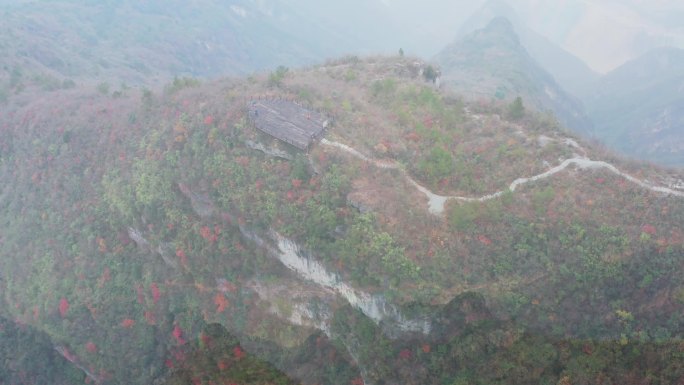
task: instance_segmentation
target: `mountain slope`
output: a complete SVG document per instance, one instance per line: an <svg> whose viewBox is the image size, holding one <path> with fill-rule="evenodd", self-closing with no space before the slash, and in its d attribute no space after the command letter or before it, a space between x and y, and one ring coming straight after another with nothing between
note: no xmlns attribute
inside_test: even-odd
<svg viewBox="0 0 684 385"><path fill-rule="evenodd" d="M682 131L684 124L684 50L673 48L660 48L652 51L615 69L601 78L584 98L590 115L596 124L596 136L609 145L631 156L666 164L680 166L684 166L684 135Z"/></svg>
<svg viewBox="0 0 684 385"><path fill-rule="evenodd" d="M155 383L193 359L226 372L236 360L262 356L293 379L304 384L397 383L563 383L601 378L616 382L640 381L652 375L671 383L682 376L681 353L669 341L680 341L684 327L684 243L684 190L675 186L684 176L652 166L620 162L560 130L550 119L530 113L515 121L505 120L497 103L468 103L448 91L438 90L421 75L428 65L414 58L346 58L313 68L285 71L278 79L265 75L202 83L179 83L162 91L131 92L117 97L78 87L46 94L28 102L10 101L0 116L0 310L5 318L43 330L55 345L67 347L73 361L107 383ZM303 153L254 129L248 107L254 99L286 105L292 101L333 118L322 140ZM205 326L217 322L234 335L225 365L193 354L206 344ZM442 203L442 210L431 210L433 200Z"/></svg>
<svg viewBox="0 0 684 385"><path fill-rule="evenodd" d="M207 77L244 74L281 65L289 66L307 64L361 45L359 41L329 27L306 12L290 6L284 1L269 2L200 0L192 2L174 1L158 1L86 2L74 0L49 1L2 5L4 34L0 38L1 51L0 71L7 79L12 71L23 75L23 81L28 82L38 75L61 81L68 78L86 81L110 81L114 87L123 82L130 84L152 84L167 80L175 75Z"/></svg>
<svg viewBox="0 0 684 385"><path fill-rule="evenodd" d="M505 17L511 22L522 45L529 53L545 70L549 72L563 89L568 91L576 97L586 91L586 87L598 79L599 75L588 67L584 62L545 37L529 28L512 7L503 0L489 0L462 25L457 36L461 38L475 31L486 27L495 17Z"/></svg>
<svg viewBox="0 0 684 385"><path fill-rule="evenodd" d="M570 129L586 135L592 133L592 124L586 116L581 103L558 86L554 79L535 62L520 43L511 23L506 18L494 18L485 29L478 30L454 42L435 57L435 61L442 67L445 83L456 91L475 98L488 98L511 99L519 95L523 97L528 104L541 111L549 110L554 112L560 121Z"/></svg>

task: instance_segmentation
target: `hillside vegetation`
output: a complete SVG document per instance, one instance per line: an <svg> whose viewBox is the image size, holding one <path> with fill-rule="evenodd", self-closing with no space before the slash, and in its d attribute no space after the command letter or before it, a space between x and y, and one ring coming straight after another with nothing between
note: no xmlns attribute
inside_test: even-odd
<svg viewBox="0 0 684 385"><path fill-rule="evenodd" d="M274 67L279 64L290 66L309 63L336 52L342 52L352 46L336 31L325 28L311 15L298 11L286 1L270 2L234 1L230 3L212 0L187 1L106 1L61 0L57 1L16 1L0 4L3 22L0 37L0 103L16 94L35 89L50 91L82 85L98 86L102 93L124 93L128 87L137 85L158 86L171 78L189 76L209 77L246 74ZM341 41L332 49L327 41Z"/></svg>
<svg viewBox="0 0 684 385"><path fill-rule="evenodd" d="M413 58L346 58L303 70L281 68L270 74L208 82L178 80L161 90L126 93L117 98L86 87L60 90L27 103L10 100L0 116L0 267L3 316L44 332L101 382L143 384L166 378L173 383L247 380L248 374L263 373L253 383L290 383L251 355L265 358L296 381L307 384L624 383L676 383L684 378L682 343L684 299L684 199L674 186L666 193L652 191L605 168L569 168L506 192L514 179L539 175L569 158L605 160L637 180L667 187L684 176L654 166L627 164L560 129L553 118L504 102L467 102L425 80L426 64ZM249 122L245 104L254 97L291 99L332 117L326 140L352 147L360 156L322 142L304 154L256 131ZM284 237L297 244L302 254L336 277L331 284L323 273L308 276L276 256L286 254ZM475 200L447 199L443 213L431 212L423 190ZM202 355L207 334L224 340L224 361ZM368 298L382 298L381 316L352 304L352 291L361 305ZM401 328L402 320L423 319L430 328ZM482 202L474 199L499 191L505 192ZM234 372L234 364L245 359L247 364Z"/></svg>

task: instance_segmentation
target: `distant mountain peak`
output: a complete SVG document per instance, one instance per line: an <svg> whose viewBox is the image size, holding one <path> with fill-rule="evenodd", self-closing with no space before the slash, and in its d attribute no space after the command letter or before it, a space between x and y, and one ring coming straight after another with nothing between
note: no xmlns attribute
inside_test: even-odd
<svg viewBox="0 0 684 385"><path fill-rule="evenodd" d="M481 9L491 13L495 16L501 16L512 19L516 22L518 17L516 10L507 2L502 0L488 0Z"/></svg>
<svg viewBox="0 0 684 385"><path fill-rule="evenodd" d="M490 30L494 30L506 33L516 34L515 29L511 21L507 17L501 16L497 16L492 19L487 26L486 29Z"/></svg>
<svg viewBox="0 0 684 385"><path fill-rule="evenodd" d="M458 36L463 36L474 31L485 27L489 25L493 19L502 18L507 20L511 29L515 30L523 24L520 20L516 12L507 2L500 0L489 0L461 26Z"/></svg>
<svg viewBox="0 0 684 385"><path fill-rule="evenodd" d="M495 36L500 41L509 41L509 43L514 44L520 50L527 52L520 42L520 39L512 22L507 17L497 16L492 19L482 31L486 34Z"/></svg>
<svg viewBox="0 0 684 385"><path fill-rule="evenodd" d="M552 110L564 125L576 131L588 134L592 131L592 125L586 116L580 102L561 88L550 74L540 66L521 43L513 23L508 18L499 16L491 19L485 27L474 31L458 39L437 55L435 59L442 67L444 83L470 98L487 98L510 100L521 95L527 104L540 111Z"/></svg>
<svg viewBox="0 0 684 385"><path fill-rule="evenodd" d="M506 34L509 29L515 31L520 43L534 60L540 64L566 90L575 95L583 93L590 83L597 79L598 75L589 68L585 63L545 37L529 28L526 23L506 1L500 0L490 0L485 3L463 23L459 30L458 37L464 37L473 32L488 27L492 20L501 17L506 18L511 25L500 26Z"/></svg>

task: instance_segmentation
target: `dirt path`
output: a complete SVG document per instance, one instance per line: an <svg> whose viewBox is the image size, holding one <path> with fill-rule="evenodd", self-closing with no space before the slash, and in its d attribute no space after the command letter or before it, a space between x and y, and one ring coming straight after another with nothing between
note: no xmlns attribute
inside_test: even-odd
<svg viewBox="0 0 684 385"><path fill-rule="evenodd" d="M437 215L443 214L445 203L450 199L468 202L478 201L482 202L497 198L509 191L515 191L519 186L550 177L573 165L583 170L588 169L598 169L603 168L641 187L654 192L680 197L684 197L684 192L665 187L655 185L649 182L641 180L621 171L612 164L602 161L592 160L582 156L577 156L567 159L560 164L540 174L529 177L522 177L515 180L509 185L508 189L477 197L455 196L445 196L434 193L414 180L401 165L393 161L376 160L343 143L325 139L321 139L321 144L337 148L365 161L369 162L380 168L387 169L397 169L401 171L406 179L428 198L428 208L430 213ZM571 139L565 139L571 145L584 153L584 149Z"/></svg>

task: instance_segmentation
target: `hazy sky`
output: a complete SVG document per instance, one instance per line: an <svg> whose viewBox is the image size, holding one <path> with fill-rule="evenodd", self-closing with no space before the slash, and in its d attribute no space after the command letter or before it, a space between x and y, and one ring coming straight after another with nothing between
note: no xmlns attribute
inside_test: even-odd
<svg viewBox="0 0 684 385"><path fill-rule="evenodd" d="M665 45L684 47L684 1L680 0L509 0L508 2L530 28L540 33L580 58L598 72L606 72L635 57L655 47ZM461 23L485 4L486 0L426 0L419 2L408 0L377 0L386 5L389 11L394 13L405 22L418 28L416 42L420 41L424 54L448 43L454 38Z"/></svg>
<svg viewBox="0 0 684 385"><path fill-rule="evenodd" d="M507 0L528 27L546 37L581 59L597 72L606 72L658 46L667 45L684 48L684 0ZM462 24L489 0L347 0L343 2L325 0L197 0L198 4L215 1L233 6L237 4L259 8L285 4L295 11L309 16L309 20L319 21L319 26L337 33L341 40L347 40L350 52L354 47L366 45L365 51L347 53L367 53L372 50L387 53L402 47L410 54L416 54L429 59L455 39ZM0 0L0 5L13 5L30 2L28 0Z"/></svg>
<svg viewBox="0 0 684 385"><path fill-rule="evenodd" d="M684 2L680 0L553 0L511 0L513 4L531 28L544 35L582 59L599 72L605 72L642 53L657 46L668 45L684 47Z"/></svg>

